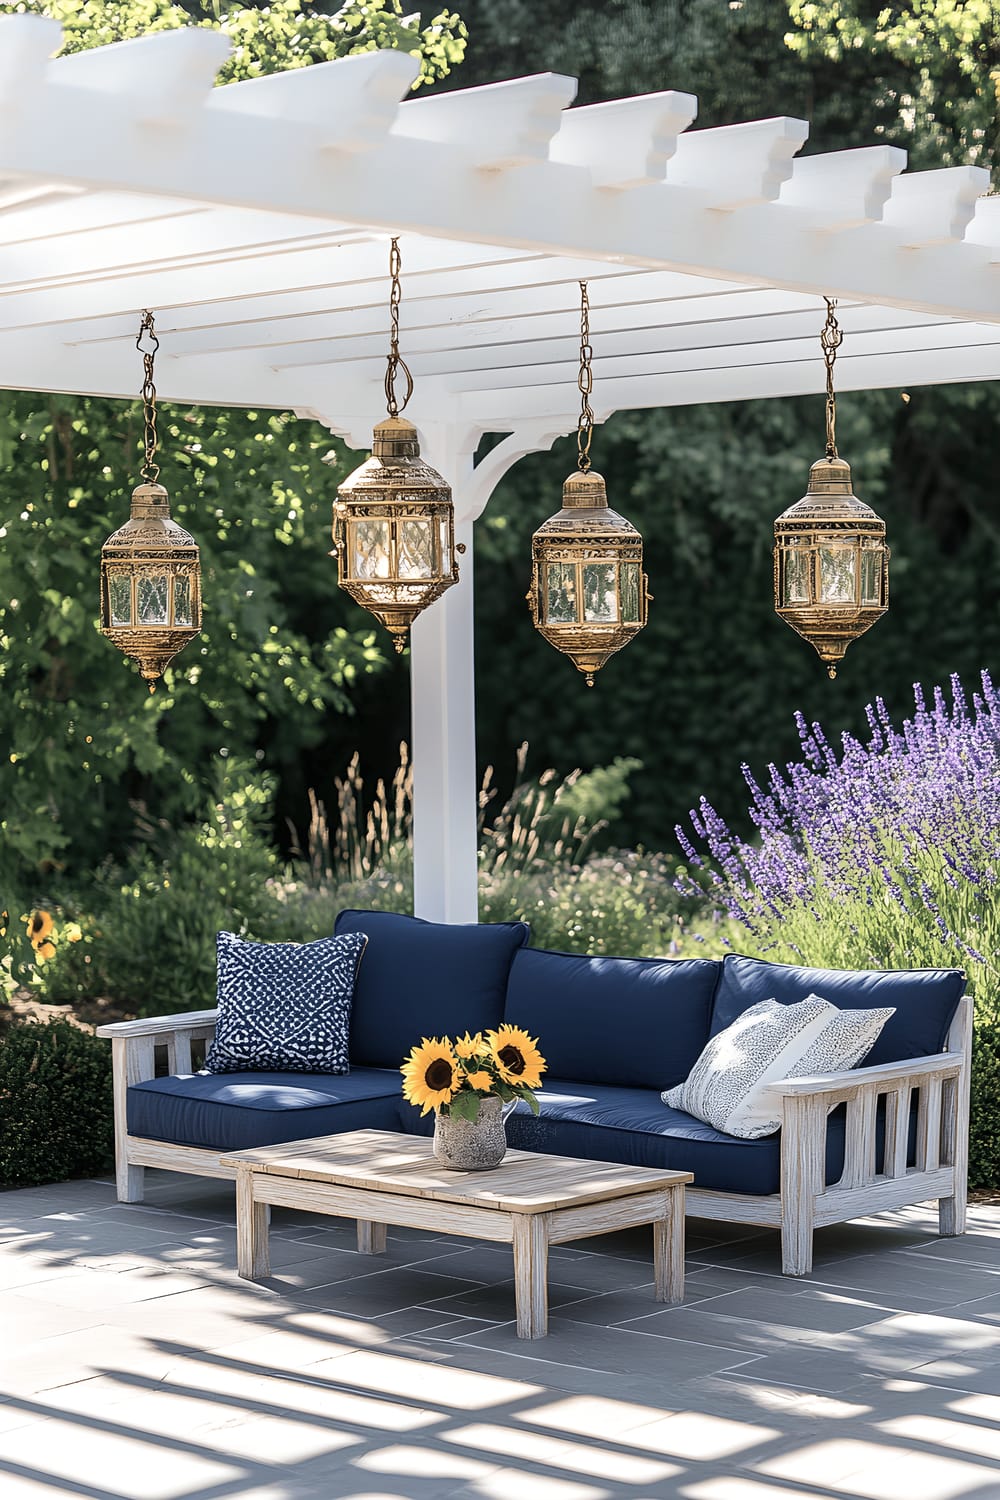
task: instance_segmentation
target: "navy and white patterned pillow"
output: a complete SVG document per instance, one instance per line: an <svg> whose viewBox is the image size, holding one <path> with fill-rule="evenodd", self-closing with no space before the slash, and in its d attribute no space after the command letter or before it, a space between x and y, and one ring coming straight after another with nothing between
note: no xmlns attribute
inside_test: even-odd
<svg viewBox="0 0 1000 1500"><path fill-rule="evenodd" d="M210 1073L245 1071L282 1071L345 1074L349 1072L348 1038L355 977L368 938L362 934L349 934L302 944L249 942L225 931L217 935L219 1013L214 1039L206 1056L205 1070Z"/></svg>

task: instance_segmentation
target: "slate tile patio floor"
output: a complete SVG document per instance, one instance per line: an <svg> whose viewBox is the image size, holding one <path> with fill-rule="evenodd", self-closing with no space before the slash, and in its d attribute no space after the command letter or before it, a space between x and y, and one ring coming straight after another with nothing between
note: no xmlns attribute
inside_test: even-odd
<svg viewBox="0 0 1000 1500"><path fill-rule="evenodd" d="M110 1182L82 1182L0 1194L0 1500L229 1500L439 1500L795 1500L1000 1500L1000 1207L976 1208L965 1239L938 1241L930 1209L914 1209L820 1232L814 1278L783 1280L774 1233L688 1221L688 1296L682 1309L653 1304L647 1231L557 1249L551 1259L552 1332L546 1341L526 1344L514 1338L510 1255L501 1248L413 1231L391 1230L387 1260L360 1259L348 1224L275 1210L272 1280L256 1287L235 1277L232 1191L226 1184L151 1172L145 1205L118 1205Z"/></svg>

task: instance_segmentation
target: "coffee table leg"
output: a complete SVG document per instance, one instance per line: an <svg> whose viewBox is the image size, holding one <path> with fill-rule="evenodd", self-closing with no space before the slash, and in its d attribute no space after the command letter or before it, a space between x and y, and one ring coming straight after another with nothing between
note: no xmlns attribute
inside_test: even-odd
<svg viewBox="0 0 1000 1500"><path fill-rule="evenodd" d="M519 1338L534 1339L546 1336L548 1317L547 1284L548 1220L546 1214L512 1214L517 1334Z"/></svg>
<svg viewBox="0 0 1000 1500"><path fill-rule="evenodd" d="M684 1294L685 1202L684 1184L679 1185L665 1192L665 1212L663 1217L653 1221L655 1294L657 1302L682 1303Z"/></svg>
<svg viewBox="0 0 1000 1500"><path fill-rule="evenodd" d="M238 1167L237 1171L236 1192L237 1236L237 1258L239 1275L247 1280L267 1277L270 1273L269 1242L269 1206L255 1201L253 1192L254 1172L251 1167Z"/></svg>
<svg viewBox="0 0 1000 1500"><path fill-rule="evenodd" d="M371 1221L357 1220L357 1232L358 1252L362 1254L379 1255L386 1253L387 1226L383 1223L379 1223Z"/></svg>

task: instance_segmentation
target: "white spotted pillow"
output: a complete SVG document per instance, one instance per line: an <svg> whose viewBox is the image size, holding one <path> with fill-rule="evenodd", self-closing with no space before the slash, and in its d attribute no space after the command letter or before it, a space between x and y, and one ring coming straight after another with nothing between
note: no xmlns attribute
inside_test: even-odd
<svg viewBox="0 0 1000 1500"><path fill-rule="evenodd" d="M750 1007L732 1024L709 1041L684 1082L660 1095L666 1105L682 1110L724 1132L740 1138L753 1139L772 1134L781 1128L781 1097L769 1088L774 1082L852 1069L867 1055L895 1008L841 1010L815 994L791 1005L768 999Z"/></svg>

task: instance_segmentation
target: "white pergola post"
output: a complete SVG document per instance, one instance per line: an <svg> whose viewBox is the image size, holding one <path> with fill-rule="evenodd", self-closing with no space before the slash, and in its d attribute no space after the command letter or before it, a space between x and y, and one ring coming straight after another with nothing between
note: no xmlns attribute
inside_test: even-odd
<svg viewBox="0 0 1000 1500"><path fill-rule="evenodd" d="M463 500L472 478L476 436L451 427L421 430L422 455L451 482L456 503L455 540L467 549L459 559L460 580L437 603L418 617L411 629L411 732L414 786L414 914L438 922L471 923L478 921L477 866L477 791L475 714L473 579L473 517L465 512Z"/></svg>
<svg viewBox="0 0 1000 1500"><path fill-rule="evenodd" d="M411 729L414 787L414 915L433 921L458 923L478 921L478 781L476 752L474 645L474 525L502 476L525 453L547 448L558 435L572 427L573 418L555 424L529 424L509 436L474 467L474 454L480 434L468 428L420 426L422 454L452 484L455 507L455 536L467 549L460 559L460 582L420 616L411 627Z"/></svg>

